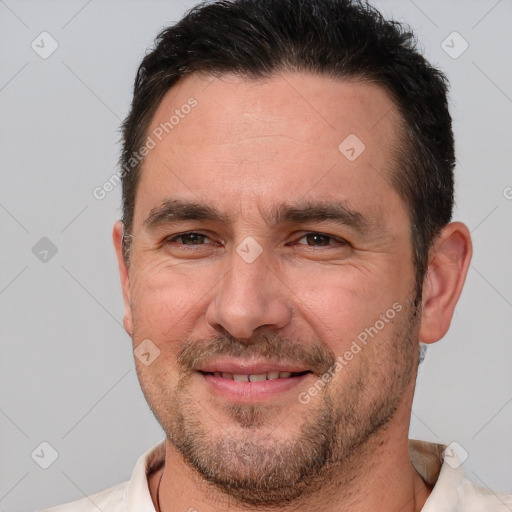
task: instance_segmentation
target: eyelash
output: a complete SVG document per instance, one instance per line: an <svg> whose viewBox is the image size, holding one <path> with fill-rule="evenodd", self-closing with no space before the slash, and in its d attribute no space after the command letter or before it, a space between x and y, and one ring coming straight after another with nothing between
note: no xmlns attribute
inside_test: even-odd
<svg viewBox="0 0 512 512"><path fill-rule="evenodd" d="M189 244L181 243L177 242L178 239L186 237L186 236L195 235L209 239L207 235L194 231L190 231L176 235L166 239L163 243L176 243L183 246L194 247L203 245L205 244ZM293 243L295 243L307 237L313 236L317 236L326 238L339 244L346 245L350 245L347 241L341 238L319 232L308 232L304 234ZM297 244L300 245L305 245L309 247L326 247L321 245L319 246L312 245L306 244ZM329 247L335 244L331 243L326 246Z"/></svg>
<svg viewBox="0 0 512 512"><path fill-rule="evenodd" d="M172 236L168 238L163 242L168 243L179 243L175 241L177 240L177 239L185 237L189 235L197 235L201 237L203 237L207 239L210 238L206 235L198 232L192 231L191 232L187 232ZM203 244L184 244L182 243L178 245L189 246L194 246L205 245Z"/></svg>
<svg viewBox="0 0 512 512"><path fill-rule="evenodd" d="M344 245L348 245L348 242L341 238L326 234L319 232L308 232L303 235L298 239L296 243L300 240L310 236L314 236L323 237L335 242L335 243ZM306 245L309 247L326 247L321 245L319 246L312 245L306 244L298 244L301 245ZM328 246L333 246L334 244L332 243Z"/></svg>

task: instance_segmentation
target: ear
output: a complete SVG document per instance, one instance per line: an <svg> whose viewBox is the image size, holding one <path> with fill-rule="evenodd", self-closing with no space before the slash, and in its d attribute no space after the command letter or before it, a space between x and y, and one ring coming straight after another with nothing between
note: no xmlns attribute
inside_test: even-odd
<svg viewBox="0 0 512 512"><path fill-rule="evenodd" d="M429 262L423 285L421 322L419 334L419 340L424 343L432 343L437 341L445 335L450 325L454 310L462 290L472 256L472 246L470 233L467 227L459 222L453 222L444 227L431 248L429 255Z"/></svg>
<svg viewBox="0 0 512 512"><path fill-rule="evenodd" d="M122 221L117 221L114 226L113 231L113 241L116 253L120 276L121 282L124 305L124 314L123 323L126 331L131 337L133 330L133 320L131 310L131 294L129 274L129 266L125 260L123 248L124 224Z"/></svg>

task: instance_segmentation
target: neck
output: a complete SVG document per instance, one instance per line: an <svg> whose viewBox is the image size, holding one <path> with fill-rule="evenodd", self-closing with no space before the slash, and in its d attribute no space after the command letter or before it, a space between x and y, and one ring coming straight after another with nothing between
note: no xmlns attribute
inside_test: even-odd
<svg viewBox="0 0 512 512"><path fill-rule="evenodd" d="M362 447L349 463L345 461L337 467L330 467L322 482L307 496L293 503L280 504L274 508L282 512L300 511L323 512L338 512L342 511L361 512L371 510L378 510L382 512L420 512L431 491L415 470L410 462L408 446L408 432L409 422L406 413L398 411L385 430L378 433ZM165 466L150 477L150 490L157 512L168 512L174 510L199 510L203 512L213 512L221 509L236 512L258 511L269 510L269 507L252 507L238 503L228 495L205 481L192 469L183 460L171 443L167 439Z"/></svg>

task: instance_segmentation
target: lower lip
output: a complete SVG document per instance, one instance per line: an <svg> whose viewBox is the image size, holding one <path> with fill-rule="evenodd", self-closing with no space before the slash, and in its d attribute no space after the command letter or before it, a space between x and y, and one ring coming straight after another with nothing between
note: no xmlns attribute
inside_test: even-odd
<svg viewBox="0 0 512 512"><path fill-rule="evenodd" d="M237 381L215 376L211 374L205 374L199 373L214 394L228 400L245 403L251 403L267 401L296 388L312 374L310 373L292 377L253 382Z"/></svg>

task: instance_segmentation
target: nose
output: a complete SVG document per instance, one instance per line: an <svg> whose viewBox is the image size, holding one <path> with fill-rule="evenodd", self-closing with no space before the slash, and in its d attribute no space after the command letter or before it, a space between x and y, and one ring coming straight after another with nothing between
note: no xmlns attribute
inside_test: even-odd
<svg viewBox="0 0 512 512"><path fill-rule="evenodd" d="M222 334L226 332L239 339L248 339L253 336L256 330L262 327L275 331L288 325L292 316L290 304L286 293L288 289L276 273L268 266L268 258L262 255L252 262L247 262L235 251L230 258L228 270L216 289L207 310L206 319L209 325Z"/></svg>

